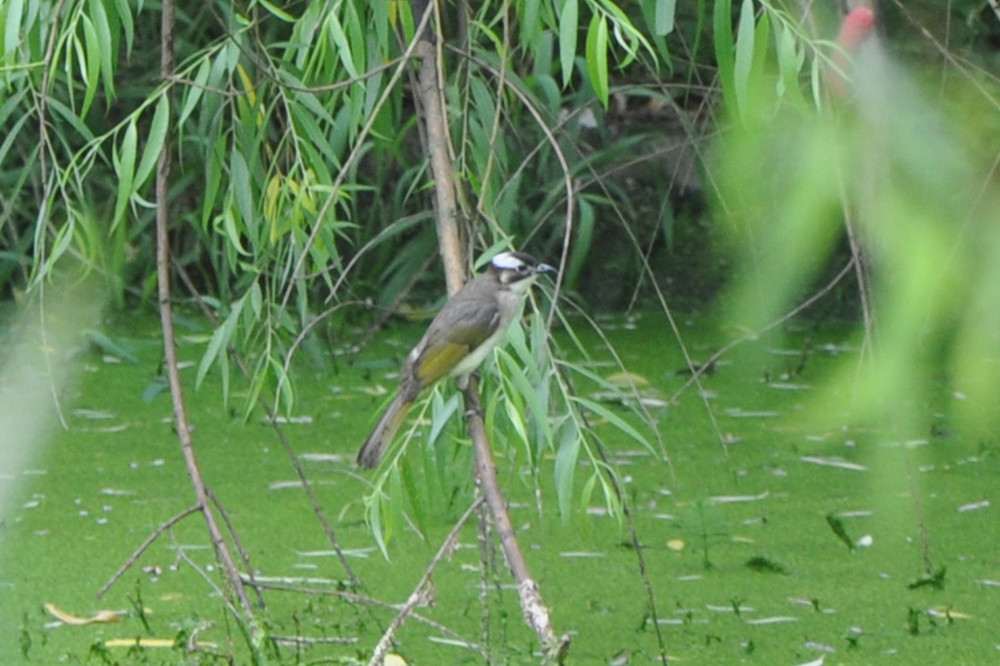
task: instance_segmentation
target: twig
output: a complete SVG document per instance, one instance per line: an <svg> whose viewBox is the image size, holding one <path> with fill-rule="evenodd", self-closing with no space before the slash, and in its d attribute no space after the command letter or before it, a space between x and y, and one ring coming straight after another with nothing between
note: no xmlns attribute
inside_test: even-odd
<svg viewBox="0 0 1000 666"><path fill-rule="evenodd" d="M301 587L257 579L252 581L246 580L246 584L263 589L315 596L337 597L351 604L392 609L398 611L404 606L400 604L394 604L355 592L350 592L340 589L322 589ZM440 633L473 647L485 658L486 655L482 648L466 641L458 632L436 621L415 612L411 612L408 617L433 628Z"/></svg>
<svg viewBox="0 0 1000 666"><path fill-rule="evenodd" d="M246 575L252 581L254 577L253 570L249 555L242 542L228 512L215 494L210 488L206 488L207 495L221 516L245 569ZM260 591L254 588L257 597L259 609L266 610L266 605L263 596Z"/></svg>
<svg viewBox="0 0 1000 666"><path fill-rule="evenodd" d="M356 588L360 586L360 581L351 568L321 505L315 496L306 474L296 454L276 418L274 412L261 394L258 398L258 403L264 411L267 419L290 461L301 484L314 513L337 556L352 586ZM208 307L185 269L181 265L176 265L178 273L188 290L195 298L206 319L214 326L218 326L218 320ZM234 360L238 368L245 377L249 377L250 373L242 356L235 349L230 347L227 352ZM235 533L229 528L235 539ZM286 373L289 365L285 365Z"/></svg>
<svg viewBox="0 0 1000 666"><path fill-rule="evenodd" d="M377 645L367 666L380 666L389 650L396 632L400 629L410 615L417 604L426 599L431 576L442 559L448 555L454 550L460 530L483 501L477 497L453 527L426 569L406 602L392 621Z"/></svg>
<svg viewBox="0 0 1000 666"><path fill-rule="evenodd" d="M143 542L100 589L96 595L98 599L102 598L106 593L126 572L153 543L157 538L176 524L188 516L199 511L201 507L196 504L176 514L165 522L158 526Z"/></svg>
<svg viewBox="0 0 1000 666"><path fill-rule="evenodd" d="M845 277L855 268L855 259L853 256L828 283L810 296L770 323L757 330L747 333L721 347L700 365L696 367L692 366L690 378L670 397L669 403L673 404L707 369L713 367L716 362L727 353L734 348L745 342L756 339L762 334L779 326L797 315L815 303L827 294Z"/></svg>

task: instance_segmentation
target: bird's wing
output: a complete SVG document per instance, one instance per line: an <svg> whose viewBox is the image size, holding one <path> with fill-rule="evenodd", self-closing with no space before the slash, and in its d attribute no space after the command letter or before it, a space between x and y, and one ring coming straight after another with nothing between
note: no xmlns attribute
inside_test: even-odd
<svg viewBox="0 0 1000 666"><path fill-rule="evenodd" d="M418 359L415 364L415 376L424 387L449 374L454 367L473 350L486 341L498 328L501 318L499 309L495 298L480 298L473 289L469 294L464 290L447 303L431 324L421 344Z"/></svg>

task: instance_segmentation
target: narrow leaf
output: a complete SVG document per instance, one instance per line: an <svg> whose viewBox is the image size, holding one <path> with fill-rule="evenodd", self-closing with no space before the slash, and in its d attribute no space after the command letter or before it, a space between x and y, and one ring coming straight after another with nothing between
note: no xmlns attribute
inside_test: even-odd
<svg viewBox="0 0 1000 666"><path fill-rule="evenodd" d="M135 166L137 150L137 129L133 118L127 128L115 161L115 169L118 180L118 187L112 225L113 230L124 217L125 211L132 194L135 174Z"/></svg>
<svg viewBox="0 0 1000 666"><path fill-rule="evenodd" d="M676 5L676 0L656 0L655 11L655 19L654 28L655 34L662 36L666 35L672 32L674 28L674 20Z"/></svg>
<svg viewBox="0 0 1000 666"><path fill-rule="evenodd" d="M5 57L14 52L18 47L24 4L22 0L5 0L6 11L4 31L3 52Z"/></svg>
<svg viewBox="0 0 1000 666"><path fill-rule="evenodd" d="M609 95L608 50L608 32L607 19L603 13L598 12L594 15L588 30L586 49L586 61L589 76L596 95L603 106L607 106Z"/></svg>
<svg viewBox="0 0 1000 666"><path fill-rule="evenodd" d="M575 419L568 419L561 430L559 447L556 456L554 470L557 498L561 517L565 520L570 516L574 477L581 439Z"/></svg>
<svg viewBox="0 0 1000 666"><path fill-rule="evenodd" d="M145 183L152 172L156 164L163 147L170 116L170 110L169 101L167 95L161 95L156 108L147 139L142 158L136 171L134 185L137 190Z"/></svg>
<svg viewBox="0 0 1000 666"><path fill-rule="evenodd" d="M741 8L739 24L735 47L734 78L734 89L737 107L741 116L745 117L749 110L749 99L750 79L752 70L755 40L754 19L754 9L752 0L744 0Z"/></svg>
<svg viewBox="0 0 1000 666"><path fill-rule="evenodd" d="M565 0L559 18L559 47L563 87L567 86L572 78L574 60L576 53L579 9L577 0Z"/></svg>
<svg viewBox="0 0 1000 666"><path fill-rule="evenodd" d="M723 94L723 100L729 107L731 112L735 110L734 39L732 28L731 9L731 0L716 0L713 11L713 32L718 72Z"/></svg>

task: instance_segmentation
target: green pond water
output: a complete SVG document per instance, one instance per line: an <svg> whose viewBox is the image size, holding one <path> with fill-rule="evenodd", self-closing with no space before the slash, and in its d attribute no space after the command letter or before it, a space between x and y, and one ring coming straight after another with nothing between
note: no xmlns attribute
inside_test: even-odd
<svg viewBox="0 0 1000 666"><path fill-rule="evenodd" d="M680 350L661 315L649 314L631 322L608 320L607 330L628 370L650 381L642 388L671 464L596 420L625 483L656 606L654 619L626 526L605 512L598 496L563 522L552 490L553 459L546 459L537 477L502 456L497 462L520 541L558 632L572 635L571 664L659 664L656 621L672 664L991 664L1000 661L1000 526L997 517L1000 460L995 442L968 441L941 414L949 403L903 406L924 415L925 430L895 441L881 428L848 426L831 413L822 427L800 417L833 366L858 356L847 326L802 327L736 349L670 407L661 405L686 383ZM138 360L131 363L95 345L77 354L78 380L61 398L69 430L57 429L21 470L0 470L8 502L0 515L0 663L225 663L212 657L163 648L104 647L109 639L194 637L246 664L247 648L213 585L219 585L201 516L190 516L159 538L100 600L95 594L153 530L195 501L170 420L170 396L154 391L161 354L154 320L121 317L104 331ZM270 582L309 589L315 594L266 590L261 618L272 635L341 641L307 647L282 644L275 663L347 663L366 658L395 612L381 605L350 603L331 594L347 579L299 484L286 452L257 413L244 422L237 383L231 408L224 407L214 375L198 392L192 386L207 332L187 332L180 344L196 446L203 474L238 532L257 576ZM375 473L359 473L353 458L383 398L376 389L395 387L388 375L421 331L416 326L398 326L358 355L314 366L304 359L298 368L297 401L286 434L362 586L359 593L385 604L403 604L472 495L471 456L462 452L440 478L425 477L419 453L411 452L416 483L429 497L422 539L410 528L395 535L385 560L364 520L363 498ZM493 663L538 663L536 640L523 623L511 579L502 563L483 577L474 520L462 531L460 546L433 574L434 602L419 609L421 617L448 628L411 619L399 633L396 651L415 665L484 663L483 655L463 643L487 644ZM690 355L701 360L736 334L701 319L681 324ZM121 623L59 624L44 603L84 617L102 610L124 611ZM594 354L593 371L608 375L617 371L593 334L581 337ZM463 426L455 419L448 436L459 438ZM577 492L590 470L579 469Z"/></svg>

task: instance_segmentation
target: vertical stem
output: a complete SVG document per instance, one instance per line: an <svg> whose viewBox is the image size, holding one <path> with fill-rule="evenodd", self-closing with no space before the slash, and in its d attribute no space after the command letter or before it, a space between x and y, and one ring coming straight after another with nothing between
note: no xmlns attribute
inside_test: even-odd
<svg viewBox="0 0 1000 666"><path fill-rule="evenodd" d="M418 101L423 110L428 153L435 182L436 220L440 253L443 260L449 295L456 293L464 283L465 265L460 236L452 165L448 147L447 125L442 104L436 41L439 46L443 41L439 20L437 33L426 29L420 32L414 54L421 60L418 75ZM469 416L468 429L475 446L476 471L507 563L517 583L524 619L537 635L547 658L561 663L569 647L569 636L557 637L552 628L548 610L542 602L537 583L531 576L516 537L499 484L483 420L476 379L472 377L464 391L465 402ZM424 20L427 13L434 10L434 1L419 0L412 5Z"/></svg>
<svg viewBox="0 0 1000 666"><path fill-rule="evenodd" d="M439 249L444 265L448 294L455 294L463 284L466 273L458 222L458 215L452 166L448 148L448 133L441 97L441 84L439 80L437 53L432 34L440 41L444 36L426 29L418 37L415 53L420 62L418 77L418 97L424 112L427 146L431 169L435 182L436 221ZM425 12L434 11L434 3L428 1Z"/></svg>
<svg viewBox="0 0 1000 666"><path fill-rule="evenodd" d="M155 189L156 199L156 235L157 285L164 350L164 358L172 399L174 421L188 473L195 492L197 508L203 514L217 560L251 627L255 631L251 606L234 560L226 543L212 508L207 490L197 462L184 400L177 359L171 300L169 224L170 219L169 200L169 185L171 166L170 141L165 141L157 162ZM173 0L164 0L161 15L161 76L165 81L172 75L174 63L173 40L175 14Z"/></svg>

